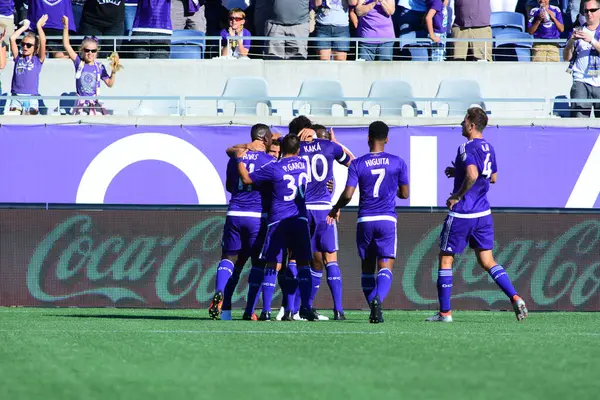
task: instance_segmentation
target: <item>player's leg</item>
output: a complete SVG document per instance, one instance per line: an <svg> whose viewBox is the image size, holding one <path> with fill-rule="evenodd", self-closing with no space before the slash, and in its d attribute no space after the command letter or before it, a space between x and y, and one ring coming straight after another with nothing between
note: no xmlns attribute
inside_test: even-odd
<svg viewBox="0 0 600 400"><path fill-rule="evenodd" d="M312 321L317 320L318 316L310 304L311 294L314 286L311 266L312 262L312 254L311 237L307 220L300 218L287 220L290 234L289 239L289 248L291 249L292 257L297 260L298 270L298 282L301 300L300 317Z"/></svg>
<svg viewBox="0 0 600 400"><path fill-rule="evenodd" d="M447 216L444 222L442 230L440 234L440 250L438 264L438 272L437 287L440 312L425 320L429 322L452 322L451 307L451 297L453 281L452 272L452 268L455 254L460 254L466 247L467 243L467 239L470 235L473 225L473 220L467 219L459 219L451 216Z"/></svg>
<svg viewBox="0 0 600 400"><path fill-rule="evenodd" d="M356 239L358 255L361 260L362 275L361 276L361 284L363 293L368 305L376 295L376 272L377 264L376 249L369 223L367 222L362 222L357 224L356 235Z"/></svg>
<svg viewBox="0 0 600 400"><path fill-rule="evenodd" d="M511 301L517 320L521 321L527 317L528 311L524 302L515 289L508 275L502 265L497 264L493 256L492 251L494 244L494 232L492 215L477 218L470 239L470 245L475 251L479 265L488 272L491 277L507 296Z"/></svg>
<svg viewBox="0 0 600 400"><path fill-rule="evenodd" d="M213 319L219 318L224 298L224 290L227 283L233 274L234 268L238 257L238 253L242 247L240 229L241 222L240 217L227 216L223 230L222 247L222 253L221 260L218 265L215 287L215 293L209 307L209 316Z"/></svg>
<svg viewBox="0 0 600 400"><path fill-rule="evenodd" d="M234 266L233 272L231 276L228 280L223 292L223 301L221 309L221 320L231 320L232 318L231 314L232 304L231 303L233 295L238 284L240 276L244 266L250 257L249 250L243 248L238 254L237 260L235 261Z"/></svg>
<svg viewBox="0 0 600 400"><path fill-rule="evenodd" d="M262 287L263 293L263 309L258 320L271 320L271 311L272 301L276 286L278 271L281 269L284 249L286 249L285 242L285 221L281 221L270 224L267 229L264 246L260 256L266 260L266 265Z"/></svg>
<svg viewBox="0 0 600 400"><path fill-rule="evenodd" d="M307 222L309 231L312 256L312 262L310 266L310 272L311 290L308 307L314 310L313 303L319 290L323 272L324 266L322 257L320 253L319 244L319 235L318 226L321 219L325 220L326 216L321 215L323 211L317 210L307 210Z"/></svg>
<svg viewBox="0 0 600 400"><path fill-rule="evenodd" d="M254 311L261 291L265 270L265 263L264 259L261 259L261 251L264 245L267 228L266 221L261 219L259 229L255 240L252 245L252 255L251 260L252 264L252 268L248 277L248 290L246 306L243 316L243 320L256 320L258 319Z"/></svg>
<svg viewBox="0 0 600 400"><path fill-rule="evenodd" d="M280 286L282 290L282 299L283 315L278 315L278 320L289 321L293 321L293 308L295 301L295 296L298 285L298 274L296 262L295 260L290 260L287 264L287 266L284 272L279 274L284 276L280 282Z"/></svg>
<svg viewBox="0 0 600 400"><path fill-rule="evenodd" d="M345 319L342 304L342 288L341 273L337 258L338 243L337 232L337 227L335 223L331 225L326 222L327 211L319 210L319 212L314 237L314 244L313 251L317 250L316 257L312 264L320 264L322 270L325 269L327 274L327 281L332 297L334 305L334 320Z"/></svg>
<svg viewBox="0 0 600 400"><path fill-rule="evenodd" d="M374 253L377 258L376 294L369 304L371 310L370 323L380 323L384 322L382 310L382 306L392 285L393 277L392 271L394 262L396 257L397 243L397 237L396 222L390 221L373 221L368 223L372 225L373 234L376 251Z"/></svg>

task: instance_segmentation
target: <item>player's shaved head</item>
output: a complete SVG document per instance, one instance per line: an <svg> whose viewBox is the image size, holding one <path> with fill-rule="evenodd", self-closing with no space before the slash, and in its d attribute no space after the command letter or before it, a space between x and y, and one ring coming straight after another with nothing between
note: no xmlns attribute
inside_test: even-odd
<svg viewBox="0 0 600 400"><path fill-rule="evenodd" d="M265 140L266 137L271 135L270 127L266 125L261 123L259 123L254 125L251 128L251 139L252 141L257 140Z"/></svg>
<svg viewBox="0 0 600 400"><path fill-rule="evenodd" d="M381 121L375 121L369 125L368 135L370 140L377 141L387 141L389 129L388 125Z"/></svg>
<svg viewBox="0 0 600 400"><path fill-rule="evenodd" d="M303 115L302 115L295 118L289 123L288 128L289 133L294 135L298 135L302 130L303 129L312 127L312 123L310 119Z"/></svg>
<svg viewBox="0 0 600 400"><path fill-rule="evenodd" d="M300 140L298 136L293 134L287 134L283 139L281 146L281 152L282 156L289 155L295 155L299 152L300 146Z"/></svg>
<svg viewBox="0 0 600 400"><path fill-rule="evenodd" d="M313 124L315 125L312 125L312 129L316 132L317 138L322 139L331 140L331 137L330 133L325 126L317 124Z"/></svg>
<svg viewBox="0 0 600 400"><path fill-rule="evenodd" d="M486 127L488 123L488 117L486 113L482 108L478 107L472 107L467 110L466 118L470 123L474 125L475 129L479 132L483 132Z"/></svg>

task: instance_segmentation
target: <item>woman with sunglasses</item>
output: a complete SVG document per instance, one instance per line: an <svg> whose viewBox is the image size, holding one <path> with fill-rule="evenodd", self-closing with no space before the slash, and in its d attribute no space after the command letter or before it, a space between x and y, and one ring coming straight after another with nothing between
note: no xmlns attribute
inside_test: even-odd
<svg viewBox="0 0 600 400"><path fill-rule="evenodd" d="M92 36L84 38L79 49L79 55L75 52L70 43L69 32L69 20L67 16L63 16L62 20L63 24L63 45L69 57L73 61L76 73L75 77L76 91L78 96L98 96L102 80L109 88L114 85L116 76L116 69L114 66L119 64L119 59L117 53L110 57L113 59L113 70L109 76L103 64L97 60L98 50L99 52L98 39ZM107 115L107 112L98 99L79 99L74 109L74 114L80 114L82 110L88 114L98 114Z"/></svg>
<svg viewBox="0 0 600 400"><path fill-rule="evenodd" d="M34 115L39 113L39 99L29 99L28 96L39 96L39 78L43 63L46 57L46 38L43 28L49 18L45 13L38 21L36 25L38 34L37 36L32 32L27 32L21 40L20 45L20 51L17 45L17 38L23 33L29 29L30 23L28 19L21 22L22 26L10 36L10 41L11 53L14 57L14 68L11 89L11 93L12 99L8 110L18 112L22 115ZM19 96L24 97L19 100Z"/></svg>
<svg viewBox="0 0 600 400"><path fill-rule="evenodd" d="M222 39L221 44L221 57L248 58L251 42L249 38L251 34L248 30L244 28L245 18L245 12L239 8L232 8L229 12L229 28L221 30L221 35ZM238 40L231 39L231 37L238 37ZM246 36L249 39L241 39Z"/></svg>

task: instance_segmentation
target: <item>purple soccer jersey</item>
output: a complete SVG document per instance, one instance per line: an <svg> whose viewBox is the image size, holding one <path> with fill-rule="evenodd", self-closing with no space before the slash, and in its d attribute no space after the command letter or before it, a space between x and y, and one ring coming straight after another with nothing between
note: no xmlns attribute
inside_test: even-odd
<svg viewBox="0 0 600 400"><path fill-rule="evenodd" d="M541 22L537 30L533 34L534 38L539 39L557 39L560 37L560 33L557 28L555 23L548 16L545 20ZM542 10L539 6L535 8L531 9L527 25L528 28L532 26L535 21L538 17ZM552 10L555 14L556 19L561 23L563 23L563 17L560 8L552 5L551 4L548 8Z"/></svg>
<svg viewBox="0 0 600 400"><path fill-rule="evenodd" d="M453 254L460 254L466 247L468 243L471 248L477 249L492 250L494 243L494 234L493 221L491 216L490 205L487 199L491 176L497 172L497 166L494 148L483 139L474 139L461 145L458 150L455 162L455 176L453 193L457 193L462 185L466 174L466 168L470 165L475 165L478 171L478 178L471 188L459 202L454 205L452 210L446 218L440 236L440 249L445 252Z"/></svg>
<svg viewBox="0 0 600 400"><path fill-rule="evenodd" d="M30 95L39 95L39 78L43 64L37 54L29 57L24 57L19 54L14 58L14 68L12 80L11 91L12 94Z"/></svg>
<svg viewBox="0 0 600 400"><path fill-rule="evenodd" d="M290 250L292 259L305 261L312 258L305 200L306 186L308 181L307 164L301 157L287 157L268 164L250 174L252 181L261 187L266 184L272 184L271 205L269 212L269 223L261 257L269 262L281 262L285 251Z"/></svg>
<svg viewBox="0 0 600 400"><path fill-rule="evenodd" d="M157 33L172 34L171 11L171 0L139 0L132 31L137 32L148 32Z"/></svg>
<svg viewBox="0 0 600 400"><path fill-rule="evenodd" d="M358 252L360 259L385 258L395 258L397 242L396 225L395 200L400 185L408 185L408 169L404 160L397 156L384 152L369 153L352 161L349 168L346 186L354 187L358 185L360 194L357 231L356 235Z"/></svg>
<svg viewBox="0 0 600 400"><path fill-rule="evenodd" d="M76 30L72 9L72 4L71 0L30 0L29 2L27 18L31 23L30 30L35 30L36 23L44 14L48 14L48 20L43 29L56 29L61 31L63 30L62 17L66 15L69 19L69 31L75 32Z"/></svg>
<svg viewBox="0 0 600 400"><path fill-rule="evenodd" d="M0 2L0 16L11 17L13 16L14 12L14 0L4 0Z"/></svg>

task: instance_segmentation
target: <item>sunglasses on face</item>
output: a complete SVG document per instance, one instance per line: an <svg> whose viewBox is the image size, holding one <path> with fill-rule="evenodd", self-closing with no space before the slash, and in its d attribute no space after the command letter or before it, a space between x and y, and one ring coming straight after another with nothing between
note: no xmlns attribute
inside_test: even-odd
<svg viewBox="0 0 600 400"><path fill-rule="evenodd" d="M243 20L246 18L240 17L229 17L230 22L231 21L235 21L238 22Z"/></svg>
<svg viewBox="0 0 600 400"><path fill-rule="evenodd" d="M28 49L33 47L35 45L32 43L22 42L21 45L21 47L26 48Z"/></svg>
<svg viewBox="0 0 600 400"><path fill-rule="evenodd" d="M600 8L591 8L589 9L585 9L585 11L583 12L588 13L594 13L599 10L600 10Z"/></svg>
<svg viewBox="0 0 600 400"><path fill-rule="evenodd" d="M86 53L93 53L91 54L97 53L98 49L93 49L85 48L82 50Z"/></svg>

